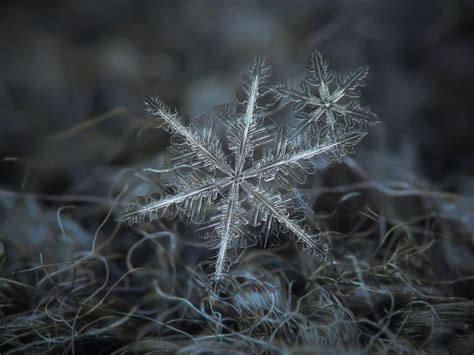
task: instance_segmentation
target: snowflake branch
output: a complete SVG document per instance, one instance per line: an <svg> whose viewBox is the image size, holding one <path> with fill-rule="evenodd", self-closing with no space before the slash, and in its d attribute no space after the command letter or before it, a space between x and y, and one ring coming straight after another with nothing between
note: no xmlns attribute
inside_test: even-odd
<svg viewBox="0 0 474 355"><path fill-rule="evenodd" d="M237 157L236 166L235 170L237 175L241 173L245 162L246 150L248 139L249 129L253 121L254 111L258 94L259 73L257 69L256 71L250 79L251 79L250 91L248 93L248 99L245 114L243 119L244 121L244 129L239 153ZM261 57L257 57L256 60L257 61L261 60ZM258 63L255 63L256 67L258 67Z"/></svg>
<svg viewBox="0 0 474 355"><path fill-rule="evenodd" d="M330 80L328 80L328 74L327 70L328 64L322 58L321 54L314 49L311 54L310 61L310 69L313 74L314 80L319 81L320 89L319 87L321 98L324 99L330 96L329 89L328 85Z"/></svg>
<svg viewBox="0 0 474 355"><path fill-rule="evenodd" d="M331 98L333 102L337 102L346 95L346 91L350 89L355 89L356 87L365 85L363 82L367 76L369 68L367 67L362 67L354 69L349 75L349 78L344 82L342 86L337 89L332 95Z"/></svg>
<svg viewBox="0 0 474 355"><path fill-rule="evenodd" d="M233 172L227 163L218 157L215 152L211 151L205 144L182 123L177 113L172 110L169 106L165 104L157 97L151 97L147 96L143 98L146 111L153 117L163 120L173 133L183 136L192 146L198 149L213 161L215 167L227 175L232 176Z"/></svg>
<svg viewBox="0 0 474 355"><path fill-rule="evenodd" d="M257 101L267 94L271 90L262 90L271 73L271 66L266 64L262 56L257 56L249 69L249 76L244 79L244 84L243 89L245 93L245 99L241 101L241 105L245 107L242 118L243 125L237 125L237 130L231 134L233 136L237 135L237 146L235 170L235 175L240 175L244 167L246 159L249 153L255 146L258 133L257 130L257 121L265 116L262 114L265 112L264 107L260 106Z"/></svg>
<svg viewBox="0 0 474 355"><path fill-rule="evenodd" d="M306 160L316 156L327 152L332 151L338 147L348 144L355 144L366 135L366 132L355 132L357 133L350 134L345 138L333 143L315 147L292 154L288 154L286 158L271 162L267 164L250 169L243 173L243 178L246 179L250 178L255 177L264 173L269 170L278 169L279 167L295 163L301 160Z"/></svg>
<svg viewBox="0 0 474 355"><path fill-rule="evenodd" d="M309 118L289 135L290 138L294 138L300 134L306 128L314 122L316 122L322 117L325 112L323 108L319 107L319 108L309 114L308 113Z"/></svg>
<svg viewBox="0 0 474 355"><path fill-rule="evenodd" d="M282 207L277 207L270 201L251 184L245 181L241 183L243 188L249 195L251 195L266 209L270 211L271 215L287 228L302 242L313 251L323 257L327 255L327 251L323 248L319 239L316 235L312 235L308 233L296 223L291 220L287 215L286 210Z"/></svg>
<svg viewBox="0 0 474 355"><path fill-rule="evenodd" d="M361 121L366 123L370 125L373 125L379 122L377 115L368 108L361 108L358 103L354 103L351 107L351 105L344 106L339 104L334 104L334 110L338 113L344 117L348 115L353 117L355 121Z"/></svg>
<svg viewBox="0 0 474 355"><path fill-rule="evenodd" d="M229 247L231 240L234 236L232 232L232 222L235 216L235 212L238 201L239 191L239 184L233 183L230 190L229 195L227 199L227 204L225 212L222 217L220 226L216 227L217 232L220 238L219 245L219 249L215 269L214 276L214 280L218 281L221 279L225 271L225 266L227 251Z"/></svg>
<svg viewBox="0 0 474 355"><path fill-rule="evenodd" d="M151 221L159 217L154 217L158 211L163 210L172 205L180 203L188 199L196 198L198 196L206 194L213 190L221 189L232 182L230 178L224 178L218 181L198 187L194 187L175 195L167 196L158 200L143 204L133 204L129 206L116 216L116 220L119 222L125 222L131 224L144 220L147 215Z"/></svg>

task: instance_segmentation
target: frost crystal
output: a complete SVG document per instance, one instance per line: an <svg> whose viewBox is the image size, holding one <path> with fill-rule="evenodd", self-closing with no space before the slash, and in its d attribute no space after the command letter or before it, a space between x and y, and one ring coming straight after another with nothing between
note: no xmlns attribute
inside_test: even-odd
<svg viewBox="0 0 474 355"><path fill-rule="evenodd" d="M288 98L293 104L296 119L289 129L290 137L295 138L303 136L316 137L324 135L334 142L337 142L341 135L353 129L356 125L364 129L368 125L373 125L378 122L377 115L368 108L361 106L359 87L364 86L368 71L368 67L355 68L346 74L340 75L328 69L328 61L322 59L322 55L313 49L307 69L308 74L298 88L291 84L284 86L279 86L278 90L281 96ZM334 150L339 161L344 153L352 153L353 148L341 145ZM325 121L322 125L321 120Z"/></svg>
<svg viewBox="0 0 474 355"><path fill-rule="evenodd" d="M178 214L185 223L201 224L200 230L208 230L204 237L209 240L215 259L213 281L220 281L230 265L229 250L256 245L258 236L269 246L277 244L279 231L295 236L298 244L319 258L330 259L329 243L321 241L319 232L304 224L305 216L294 187L304 182L307 174L312 174L322 161L326 162L337 159L352 149L366 133L362 126L356 129L350 122L372 122L375 116L354 101L343 102L343 98L356 98L360 95L355 91L367 74L367 69L358 69L338 79L339 87L331 95L327 86L335 79L318 53L313 52L310 69L312 76L306 79L300 89L270 84L271 67L260 56L256 57L244 79L240 97L237 103L220 106L211 114L202 116L189 121L156 97L147 97L143 99L147 113L152 116L157 124L172 135L171 145L168 149L171 156L163 181L169 192L159 197L141 198L120 212L117 218L120 222L134 223L153 220L165 216L172 218ZM292 102L298 118L296 124L287 132L282 128L278 128L269 117L278 101ZM224 141L219 138L219 127L224 127L226 132ZM338 116L342 116L344 123L340 127L337 123ZM314 89L319 89L319 97L312 93ZM260 236L255 228L261 229ZM287 96L290 100L280 100ZM325 120L319 120L324 114Z"/></svg>

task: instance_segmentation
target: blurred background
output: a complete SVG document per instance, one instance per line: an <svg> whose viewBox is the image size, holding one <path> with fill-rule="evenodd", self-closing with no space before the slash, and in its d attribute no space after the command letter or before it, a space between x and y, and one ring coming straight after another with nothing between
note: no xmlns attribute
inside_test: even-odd
<svg viewBox="0 0 474 355"><path fill-rule="evenodd" d="M55 1L35 1L1 1L0 10L0 271L5 274L40 265L71 260L74 252L90 249L95 234L98 244L116 238L106 249L115 281L127 271L123 257L143 232L126 227L119 231L113 220L101 227L115 196L122 190L124 169L161 165L169 137L165 132L151 128L140 101L140 94L157 95L189 116L210 112L215 105L232 102L250 60L260 52L272 64L274 81L302 77L311 49L316 48L330 63L330 68L341 73L357 66L371 66L366 86L362 90L362 103L371 107L381 119L351 157L317 177L321 193L315 198L316 223L337 233L357 233L366 228L376 236L369 244L334 239L334 253L362 259L380 254L380 266L391 259L387 256L398 242L385 245L384 232L395 226L409 224L418 227L400 231L401 241L428 248L404 272L431 280L422 293L473 300L474 168L474 0L403 1L399 0L191 1ZM44 339L17 335L32 325L21 317L36 308L36 292L11 288L0 282L1 299L22 299L2 311L12 332L0 339L0 350L7 342L10 349ZM141 261L172 280L167 266L182 260L191 268L206 259L206 250L183 246L176 254L165 248L158 261L140 249ZM383 334L385 323L376 328L375 308L386 316L389 300L378 298L368 308L361 293L352 293L345 304L357 319L368 318L375 323L360 329L368 345L371 334ZM465 321L442 335L462 334L464 338L449 349L473 350L473 303L447 318ZM150 306L141 278L129 287L135 294L110 293L115 308L126 309L122 301ZM398 333L420 346L441 346L445 338L428 338L426 329L405 319L412 328ZM116 334L118 341L109 340L108 349L115 349L152 332L135 324ZM103 274L98 265L90 266L96 278L84 271L84 278L94 279L77 297L87 297L102 284ZM150 233L168 228L180 238L191 231L176 221L145 228ZM195 296L195 305L205 296L203 289L187 293L184 280L193 278L183 271L173 292ZM39 276L27 272L11 276L19 282L36 286ZM409 291L396 302L401 309L420 293ZM148 189L137 183L129 190L130 196L148 193ZM83 343L83 352L105 346L96 340ZM306 265L306 271L314 271L306 259L298 260L295 265ZM297 254L283 250L282 255L289 260ZM328 189L356 183L335 193ZM348 204L339 202L355 190ZM443 277L449 287L433 283ZM200 239L190 235L182 240L196 242ZM70 305L71 318L77 307ZM362 191L374 188L373 195ZM453 279L464 280L451 285Z"/></svg>
<svg viewBox="0 0 474 355"><path fill-rule="evenodd" d="M471 102L474 96L473 2L468 0L438 1L257 1L124 1L103 2L77 1L3 1L0 19L0 123L0 156L21 158L22 163L1 163L2 187L32 191L61 193L77 178L99 164L129 164L131 159L168 144L164 138L158 141L155 133L150 133L140 140L124 137L124 128L134 116L143 117L139 95L156 94L191 116L211 111L212 106L231 101L250 59L259 52L273 65L275 81L302 74L311 49L316 47L331 63L331 68L340 72L361 65L370 65L368 84L363 90L363 102L373 108L384 121L370 137L376 144L369 149L398 155L403 161L402 169L414 170L443 188L450 189L461 179L474 174L474 134ZM53 136L89 119L106 114L117 116L90 129L85 146L80 135ZM110 151L125 144L130 145L120 156ZM27 182L23 181L24 169L30 167L31 171Z"/></svg>

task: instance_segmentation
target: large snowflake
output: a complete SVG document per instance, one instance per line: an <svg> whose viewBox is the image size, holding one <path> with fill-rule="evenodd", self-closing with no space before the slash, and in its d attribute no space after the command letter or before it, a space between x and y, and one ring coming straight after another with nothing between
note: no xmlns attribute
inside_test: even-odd
<svg viewBox="0 0 474 355"><path fill-rule="evenodd" d="M173 218L177 213L183 221L201 225L201 229L207 229L206 238L210 240L210 249L214 251L215 263L212 279L219 281L228 269L230 263L229 252L232 248L254 246L258 238L272 245L280 230L295 237L299 245L320 258L329 258L329 243L321 239L319 231L304 224L304 207L298 201L296 186L304 182L306 175L314 173L321 162L333 160L350 151L366 133L364 129L346 125L342 129L333 130L331 111L344 116L357 115L355 107L350 104L339 105L340 98L355 90L350 84L360 85L360 79L343 81L340 89L331 95L326 92L326 82L333 80L326 72L326 66L313 61L316 80L311 85L320 85L321 98L317 99L303 84L303 91L270 83L271 68L259 55L250 66L248 75L244 77L239 99L236 103L220 106L211 114L188 120L157 97L144 97L145 110L154 118L156 123L172 135L167 171L162 177L168 192L159 197L141 198L120 212L117 219L123 222L134 223L153 220L165 216ZM276 106L284 104L290 101L295 102L299 128L292 127L289 131L277 126L269 117ZM294 133L302 133L306 127L311 127L311 135ZM225 128L225 140L220 139L221 128ZM319 120L323 110L328 118L324 121ZM285 94L292 94L290 100L281 100ZM320 58L318 53L314 51L313 58ZM316 111L306 107L317 106Z"/></svg>

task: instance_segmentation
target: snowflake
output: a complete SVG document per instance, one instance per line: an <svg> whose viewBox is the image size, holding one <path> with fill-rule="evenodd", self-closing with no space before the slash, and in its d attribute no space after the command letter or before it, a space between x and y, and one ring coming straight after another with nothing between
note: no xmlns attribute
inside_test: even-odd
<svg viewBox="0 0 474 355"><path fill-rule="evenodd" d="M308 74L297 88L290 83L285 86L281 85L277 88L281 96L289 99L293 104L292 110L296 113L296 119L289 129L289 134L292 139L303 136L317 137L324 135L333 142L337 142L339 136L345 132L352 129L356 124L364 128L368 125L378 124L378 117L370 108L361 106L359 88L365 85L365 80L368 73L368 66L356 68L346 74L340 75L328 69L328 61L324 60L319 52L313 49L307 69ZM335 151L339 161L345 153L352 153L352 147L339 146ZM324 119L324 124L320 124L320 119Z"/></svg>
<svg viewBox="0 0 474 355"><path fill-rule="evenodd" d="M215 262L212 280L220 281L230 266L229 250L255 245L259 237L271 246L278 243L279 230L295 236L298 244L319 258L330 259L330 244L321 240L319 232L304 224L304 207L299 201L295 186L304 182L306 175L314 173L322 161L328 162L349 151L367 132L361 129L343 129L336 132L336 136L330 137L315 125L316 119L301 124L298 133L311 124L312 131L311 140L301 138L293 139L295 130L290 134L270 120L271 111L281 102L283 86L270 84L271 67L258 55L249 68L248 75L244 77L240 98L236 103L220 106L213 113L188 120L157 97L147 97L143 99L147 113L152 116L157 124L172 135L171 144L168 149L171 156L163 180L167 192L160 197L140 198L118 214L117 221L131 223L149 221L165 216L172 218L178 214L183 222L201 224L200 230L208 230L204 237L210 241L210 248L214 253ZM329 96L324 89L332 77L322 65L323 75L318 74L321 95L325 98L318 100L308 91L296 96L297 91L288 89L297 105L301 105L301 100L306 100L304 105L320 105L328 117L331 111L347 116L354 115L347 105L339 105L339 98L353 92L353 87L344 78L342 89ZM331 110L326 110L322 100L331 101ZM225 128L225 139L220 140L219 128ZM357 85L365 74L358 76Z"/></svg>

